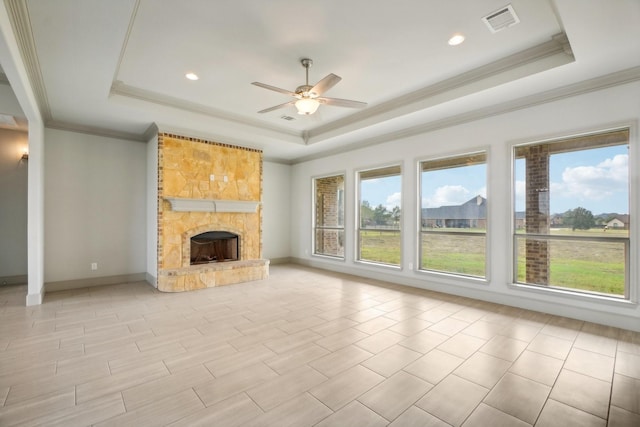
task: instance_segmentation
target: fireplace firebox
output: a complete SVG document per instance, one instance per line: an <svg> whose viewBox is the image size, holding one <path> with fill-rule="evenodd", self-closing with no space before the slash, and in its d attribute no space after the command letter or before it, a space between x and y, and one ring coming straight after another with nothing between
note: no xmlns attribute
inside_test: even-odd
<svg viewBox="0 0 640 427"><path fill-rule="evenodd" d="M193 236L190 240L190 264L193 265L220 262L236 261L239 260L239 252L240 244L238 235L224 231L209 231Z"/></svg>

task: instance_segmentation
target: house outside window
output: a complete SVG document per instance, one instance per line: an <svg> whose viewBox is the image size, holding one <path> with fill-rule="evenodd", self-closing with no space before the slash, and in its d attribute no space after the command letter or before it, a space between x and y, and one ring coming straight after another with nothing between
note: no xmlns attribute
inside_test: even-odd
<svg viewBox="0 0 640 427"><path fill-rule="evenodd" d="M420 184L420 229L419 270L429 271L482 278L486 278L486 256L487 212L486 179L487 173L486 162L487 156L485 151L419 162Z"/></svg>
<svg viewBox="0 0 640 427"><path fill-rule="evenodd" d="M314 211L313 254L334 257L344 259L344 174L316 178L313 180L314 188Z"/></svg>
<svg viewBox="0 0 640 427"><path fill-rule="evenodd" d="M357 173L359 199L358 204L357 247L356 260L394 266L399 266L401 262L401 231L400 227L401 219L401 165L396 165L374 169L361 171Z"/></svg>
<svg viewBox="0 0 640 427"><path fill-rule="evenodd" d="M629 222L629 170L628 166L629 128L519 146L514 146L514 190L515 194L514 223L514 282L519 284L619 298L629 298L629 257L630 245Z"/></svg>

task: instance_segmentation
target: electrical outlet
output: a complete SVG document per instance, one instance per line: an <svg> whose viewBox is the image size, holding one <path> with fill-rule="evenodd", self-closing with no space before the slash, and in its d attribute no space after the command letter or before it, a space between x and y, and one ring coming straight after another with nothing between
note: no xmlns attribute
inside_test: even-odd
<svg viewBox="0 0 640 427"><path fill-rule="evenodd" d="M215 176L216 175L212 174L210 176L210 181L215 181Z"/></svg>
<svg viewBox="0 0 640 427"><path fill-rule="evenodd" d="M228 181L228 176L226 175L224 175L223 180L226 184Z"/></svg>
<svg viewBox="0 0 640 427"><path fill-rule="evenodd" d="M94 271L98 269L98 264L96 262L92 262L91 265L91 270Z"/></svg>

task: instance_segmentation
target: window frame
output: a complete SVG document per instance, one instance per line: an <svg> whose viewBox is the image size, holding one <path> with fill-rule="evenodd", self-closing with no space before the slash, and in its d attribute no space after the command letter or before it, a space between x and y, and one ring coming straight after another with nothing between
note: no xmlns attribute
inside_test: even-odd
<svg viewBox="0 0 640 427"><path fill-rule="evenodd" d="M508 287L514 289L528 291L544 295L554 295L568 298L572 300L595 301L599 303L628 306L638 304L639 286L636 279L638 275L638 268L631 260L637 258L638 250L637 233L638 223L636 217L638 213L638 199L635 193L638 189L635 166L638 162L640 151L636 148L637 132L635 123L623 123L607 127L603 126L586 131L550 136L539 139L523 141L513 141L508 147L510 160L510 192L511 199L508 216L510 220L509 252L511 257ZM628 134L627 144L629 153L628 168L628 183L629 210L630 220L628 237L617 237L583 238L567 235L554 236L534 233L517 234L516 213L516 150L523 147L566 142L573 139L587 138L626 130ZM622 296L566 287L519 282L517 278L518 272L517 239L528 236L535 238L544 238L549 241L558 240L567 240L603 242L625 241L625 290ZM604 144L600 147L619 145L625 144ZM586 150L599 147L594 146L581 149Z"/></svg>
<svg viewBox="0 0 640 427"><path fill-rule="evenodd" d="M491 212L490 195L491 191L489 187L491 171L490 163L491 157L489 146L482 146L467 150L448 153L434 157L421 158L416 161L417 199L416 232L417 231L415 271L419 273L454 279L457 281L463 280L476 284L483 284L488 285L491 280L491 244L490 240L491 232ZM484 272L484 276L479 276L446 271L423 268L422 264L423 254L423 248L422 241L424 234L435 233L439 233L444 234L444 232L424 231L422 223L422 201L423 187L422 182L423 164L428 162L453 160L473 156L475 155L484 155L484 162L486 170L484 175L486 191L486 229L484 233L485 242L484 247L485 254ZM449 232L460 236L467 235L477 236L483 234L476 232Z"/></svg>
<svg viewBox="0 0 640 427"><path fill-rule="evenodd" d="M347 175L345 171L330 173L311 177L312 194L311 205L312 212L311 231L311 256L340 261L345 261L346 257L346 249L347 245L346 238L346 206L347 184ZM321 179L329 178L342 177L343 184L342 194L340 198L340 192L335 192L338 203L341 197L342 207L341 213L342 221L342 226L318 226L317 221L317 181ZM329 230L342 231L343 247L342 255L334 255L316 252L316 236L318 230ZM337 214L340 216L340 209Z"/></svg>

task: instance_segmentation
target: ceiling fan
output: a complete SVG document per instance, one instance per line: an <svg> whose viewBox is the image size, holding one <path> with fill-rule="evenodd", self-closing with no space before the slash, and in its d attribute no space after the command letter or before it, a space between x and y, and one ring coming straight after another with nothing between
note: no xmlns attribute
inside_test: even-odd
<svg viewBox="0 0 640 427"><path fill-rule="evenodd" d="M292 96L294 99L288 102L259 111L258 113L265 113L292 105L295 105L300 115L310 115L316 112L320 104L354 108L364 108L368 103L357 101L335 98L322 97L321 95L337 84L342 78L332 73L325 77L313 86L309 85L309 68L314 64L311 59L305 58L300 61L306 72L306 83L296 88L294 92L258 82L253 82L251 84L267 89Z"/></svg>

